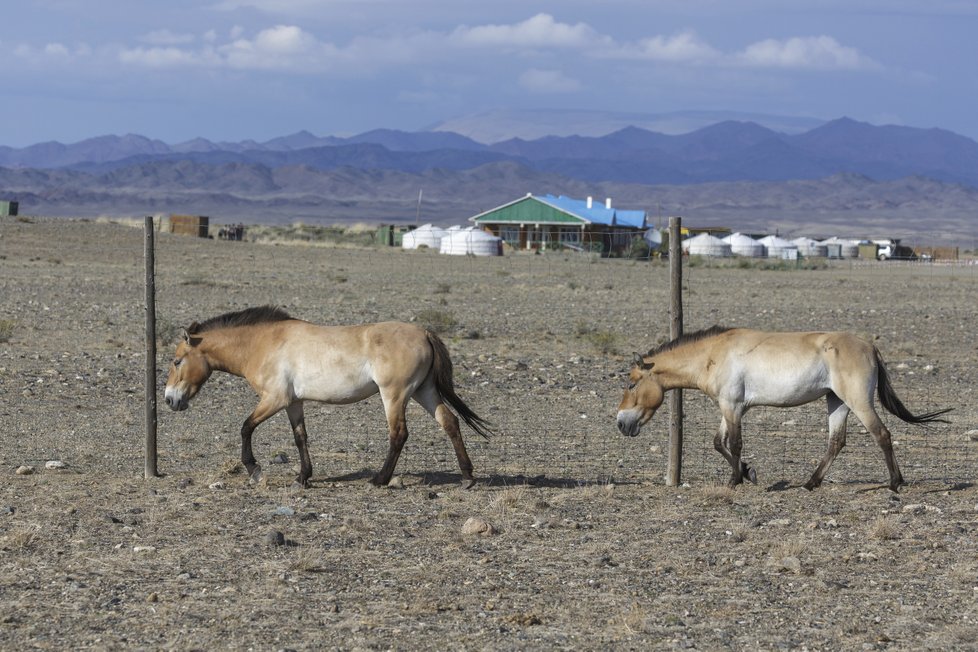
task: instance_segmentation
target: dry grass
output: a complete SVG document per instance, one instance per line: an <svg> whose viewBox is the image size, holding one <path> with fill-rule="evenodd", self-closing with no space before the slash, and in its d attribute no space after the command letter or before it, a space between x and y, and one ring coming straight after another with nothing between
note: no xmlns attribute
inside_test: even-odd
<svg viewBox="0 0 978 652"><path fill-rule="evenodd" d="M900 529L896 519L880 516L868 527L868 536L872 539L884 541L891 540L899 538Z"/></svg>

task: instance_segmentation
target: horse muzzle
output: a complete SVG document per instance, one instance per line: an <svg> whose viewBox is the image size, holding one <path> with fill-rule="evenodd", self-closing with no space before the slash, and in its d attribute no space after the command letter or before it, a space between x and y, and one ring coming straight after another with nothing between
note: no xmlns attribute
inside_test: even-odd
<svg viewBox="0 0 978 652"><path fill-rule="evenodd" d="M637 416L631 413L622 411L617 414L617 427L622 434L629 437L634 437L639 434L641 427L641 421Z"/></svg>
<svg viewBox="0 0 978 652"><path fill-rule="evenodd" d="M167 406L171 408L174 411L181 411L186 410L189 406L189 401L186 394L178 392L173 388L168 387L165 391L164 400Z"/></svg>

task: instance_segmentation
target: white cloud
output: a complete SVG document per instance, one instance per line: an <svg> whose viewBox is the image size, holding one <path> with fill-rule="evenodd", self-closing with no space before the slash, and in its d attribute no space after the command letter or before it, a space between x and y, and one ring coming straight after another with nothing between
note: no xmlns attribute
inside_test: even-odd
<svg viewBox="0 0 978 652"><path fill-rule="evenodd" d="M554 70L531 69L524 72L519 79L520 86L529 91L537 93L566 93L579 91L583 88L582 84L576 79L566 76L562 72Z"/></svg>
<svg viewBox="0 0 978 652"><path fill-rule="evenodd" d="M691 31L685 31L669 37L661 35L642 39L633 44L629 44L598 53L599 57L608 58L632 59L679 63L701 63L722 60L723 54L700 39Z"/></svg>
<svg viewBox="0 0 978 652"><path fill-rule="evenodd" d="M858 49L841 44L832 37L823 35L815 37L795 37L784 40L768 39L750 45L742 52L737 55L735 60L740 64L751 67L829 70L867 70L881 68L878 63L860 53Z"/></svg>
<svg viewBox="0 0 978 652"><path fill-rule="evenodd" d="M150 32L141 37L140 40L151 45L158 46L168 46L188 44L194 42L195 38L193 34L186 33L178 34L166 29L161 29Z"/></svg>
<svg viewBox="0 0 978 652"><path fill-rule="evenodd" d="M549 14L540 13L520 23L498 25L494 24L473 27L463 26L457 28L452 32L450 40L463 45L483 47L516 47L537 49L546 48L582 48L591 46L606 39L584 23L571 24L558 22Z"/></svg>

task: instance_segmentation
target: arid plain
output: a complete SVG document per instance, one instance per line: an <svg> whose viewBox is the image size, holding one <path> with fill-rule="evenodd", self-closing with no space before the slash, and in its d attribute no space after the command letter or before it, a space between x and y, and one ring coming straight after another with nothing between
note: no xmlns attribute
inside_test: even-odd
<svg viewBox="0 0 978 652"><path fill-rule="evenodd" d="M283 414L257 429L255 446L268 486L251 486L238 466L239 428L256 400L243 380L215 374L187 413L159 412L160 478L143 479L145 340L143 232L130 226L84 221L2 218L0 225L0 648L37 649L972 649L978 634L978 380L975 324L978 266L833 262L810 269L765 269L758 265L692 265L685 276L687 330L722 324L786 330L850 330L874 339L888 361L895 389L914 412L952 406L951 425L920 430L884 413L909 485L898 495L880 488L887 478L881 454L851 416L847 446L819 491L799 489L827 444L821 403L797 410L761 412L745 424L745 453L759 470L760 482L730 491L711 437L717 418L710 406L690 395L685 486L664 485L667 416L662 414L634 440L619 435L613 419L630 356L666 340L669 272L661 263L558 254L480 259L375 248L226 242L157 234L158 396L179 327L231 310L272 303L298 317L327 324L412 319L440 328L454 360L458 392L499 433L488 442L464 431L480 482L463 491L450 445L417 405L408 410L410 436L391 488L374 488L367 479L383 460L387 434L378 397L350 406L310 407L307 418L314 466L312 489L291 491L297 458Z"/></svg>

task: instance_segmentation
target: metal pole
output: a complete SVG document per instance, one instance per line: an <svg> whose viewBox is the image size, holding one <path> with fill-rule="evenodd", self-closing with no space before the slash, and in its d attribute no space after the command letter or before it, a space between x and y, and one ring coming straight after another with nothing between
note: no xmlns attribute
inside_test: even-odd
<svg viewBox="0 0 978 652"><path fill-rule="evenodd" d="M146 215L144 228L145 242L145 294L146 316L145 322L146 332L145 418L146 437L145 446L145 463L144 478L158 477L157 460L157 410L156 387L156 320L155 297L155 255L153 218Z"/></svg>
<svg viewBox="0 0 978 652"><path fill-rule="evenodd" d="M669 217L669 249L671 298L670 309L670 340L679 337L683 334L682 280L681 217ZM679 486L681 482L683 438L683 389L676 389L671 391L669 404L670 416L669 456L666 482L667 486Z"/></svg>

